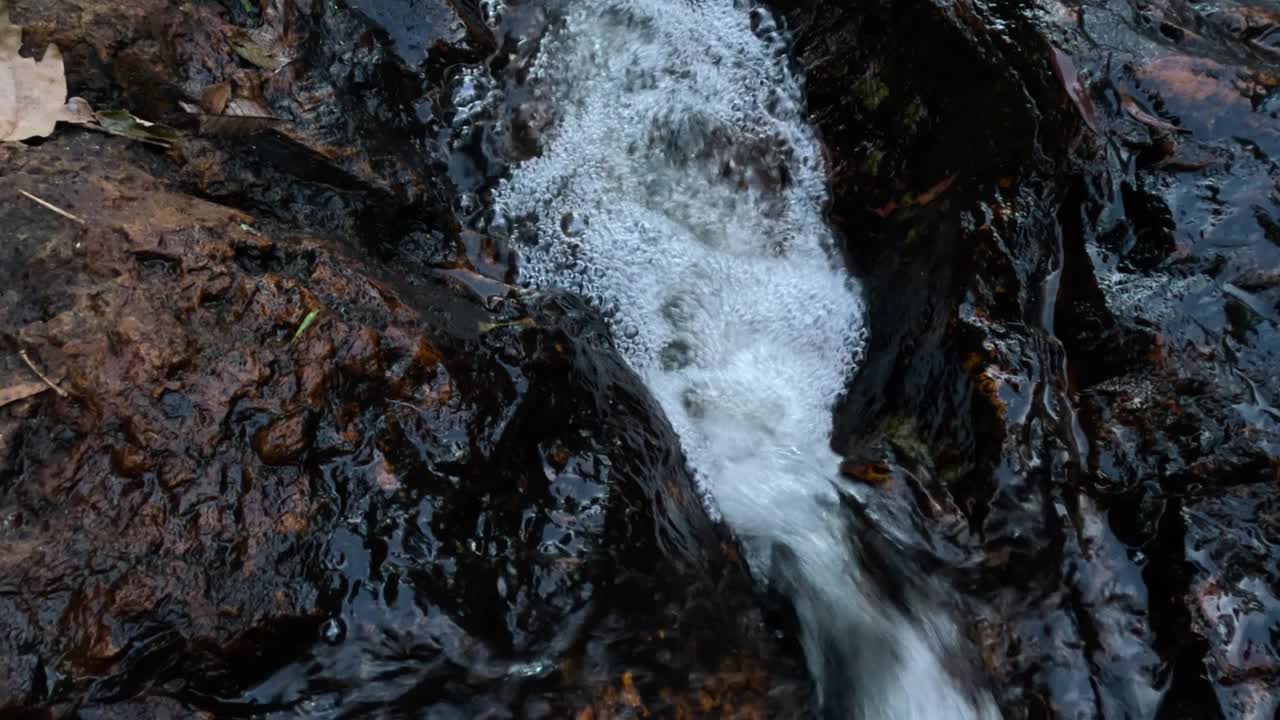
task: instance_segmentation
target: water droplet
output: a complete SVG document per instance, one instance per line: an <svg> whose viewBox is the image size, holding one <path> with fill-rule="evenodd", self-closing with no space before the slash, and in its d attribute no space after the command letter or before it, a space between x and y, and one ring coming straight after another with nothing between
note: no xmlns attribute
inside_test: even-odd
<svg viewBox="0 0 1280 720"><path fill-rule="evenodd" d="M331 645L338 645L345 639L346 629L345 622L338 618L330 618L323 623L320 628L320 636L323 641Z"/></svg>

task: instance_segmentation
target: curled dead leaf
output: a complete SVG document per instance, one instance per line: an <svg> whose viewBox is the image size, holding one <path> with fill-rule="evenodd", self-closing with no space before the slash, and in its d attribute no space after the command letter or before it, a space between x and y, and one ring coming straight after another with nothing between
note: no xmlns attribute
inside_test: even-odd
<svg viewBox="0 0 1280 720"><path fill-rule="evenodd" d="M18 141L50 135L58 121L73 121L74 110L69 114L64 104L67 93L62 55L56 45L47 47L40 62L20 55L22 28L10 23L7 8L0 6L0 141Z"/></svg>
<svg viewBox="0 0 1280 720"><path fill-rule="evenodd" d="M1122 107L1127 114L1135 120L1152 128L1172 133L1185 132L1182 128L1157 118L1143 110L1131 96L1123 92L1119 94Z"/></svg>
<svg viewBox="0 0 1280 720"><path fill-rule="evenodd" d="M211 85L205 89L200 100L200 108L205 113L212 115L221 115L232 96L232 89L229 83L224 82Z"/></svg>
<svg viewBox="0 0 1280 720"><path fill-rule="evenodd" d="M125 110L95 112L88 102L78 97L67 99L65 69L60 49L55 45L48 45L41 61L20 56L22 28L11 23L6 8L0 3L0 141L18 141L51 135L58 121L77 124L93 129L165 146L171 144L179 135L172 129L138 119Z"/></svg>
<svg viewBox="0 0 1280 720"><path fill-rule="evenodd" d="M224 82L207 87L202 94L199 105L181 101L180 106L188 113L197 117L199 136L237 137L251 135L282 124L282 120L276 117L257 92L246 97L230 83Z"/></svg>

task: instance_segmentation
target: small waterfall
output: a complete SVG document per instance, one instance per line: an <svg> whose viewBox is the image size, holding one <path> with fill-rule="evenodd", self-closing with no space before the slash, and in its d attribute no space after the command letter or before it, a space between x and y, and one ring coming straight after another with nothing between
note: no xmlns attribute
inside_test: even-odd
<svg viewBox="0 0 1280 720"><path fill-rule="evenodd" d="M829 717L978 719L998 717L986 694L960 686L944 668L943 656L959 642L953 623L925 607L912 619L878 593L858 565L837 490L837 458L829 447L833 406L864 350L866 330L859 285L842 268L824 212L828 192L821 148L807 120L800 87L787 64L785 42L767 11L731 0L592 0L555 13L525 84L530 106L554 113L537 126L540 154L517 166L495 191L493 212L511 229L520 257L519 280L529 288L570 290L589 299L607 318L619 350L646 382L673 424L711 512L722 517L741 538L756 578L788 588L800 619L807 656Z"/></svg>

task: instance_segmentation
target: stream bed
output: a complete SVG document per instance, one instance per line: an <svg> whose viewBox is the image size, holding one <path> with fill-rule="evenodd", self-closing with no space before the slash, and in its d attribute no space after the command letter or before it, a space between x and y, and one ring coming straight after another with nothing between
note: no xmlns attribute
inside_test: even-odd
<svg viewBox="0 0 1280 720"><path fill-rule="evenodd" d="M0 146L0 510L0 718L385 717L1273 718L1280 708L1280 12L1262 0L1107 0L827 2L474 2L467 0L129 0L10 0L10 15L31 54L61 48L70 95L176 128L176 140L147 144L61 124L49 139ZM77 223L21 196L23 191L74 214Z"/></svg>

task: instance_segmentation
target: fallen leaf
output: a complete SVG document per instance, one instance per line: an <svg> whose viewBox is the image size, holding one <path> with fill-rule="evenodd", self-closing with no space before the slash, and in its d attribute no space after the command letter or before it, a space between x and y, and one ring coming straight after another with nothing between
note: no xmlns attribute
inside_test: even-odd
<svg viewBox="0 0 1280 720"><path fill-rule="evenodd" d="M73 97L68 99L63 109L64 113L60 120L77 124L86 125L96 123L96 118L92 107L87 101L79 97Z"/></svg>
<svg viewBox="0 0 1280 720"><path fill-rule="evenodd" d="M261 42L242 30L237 28L228 33L228 41L232 49L239 57L253 65L269 71L274 72L284 67L293 61L293 56L276 41L269 44Z"/></svg>
<svg viewBox="0 0 1280 720"><path fill-rule="evenodd" d="M43 382L35 381L21 382L17 384L6 387L0 388L0 407L19 401L38 394L52 388Z"/></svg>
<svg viewBox="0 0 1280 720"><path fill-rule="evenodd" d="M205 89L200 100L200 107L204 113L212 115L221 115L232 96L232 89L229 83L224 82L211 85Z"/></svg>
<svg viewBox="0 0 1280 720"><path fill-rule="evenodd" d="M198 132L201 136L218 137L242 137L255 134L264 130L280 125L284 121L271 117L261 117L197 114Z"/></svg>
<svg viewBox="0 0 1280 720"><path fill-rule="evenodd" d="M95 112L88 102L78 97L67 99L65 69L59 48L52 44L47 47L40 62L20 56L22 29L10 23L7 9L0 2L0 141L18 141L51 135L58 121L78 124L92 129L164 146L170 146L179 136L176 130L138 119L124 110Z"/></svg>
<svg viewBox="0 0 1280 720"><path fill-rule="evenodd" d="M320 309L313 309L306 315L294 335L291 342L295 342L314 324L320 313Z"/></svg>
<svg viewBox="0 0 1280 720"><path fill-rule="evenodd" d="M1082 119L1089 128L1097 134L1098 130L1096 115L1090 96L1080 79L1079 74L1070 55L1050 45L1050 57L1051 65L1069 98L1078 110Z"/></svg>
<svg viewBox="0 0 1280 720"><path fill-rule="evenodd" d="M60 51L55 44L46 48L41 62L20 56L22 29L10 23L7 8L0 6L0 141L18 141L50 135L58 121L83 122L82 106L71 107L65 104L67 92L64 67Z"/></svg>
<svg viewBox="0 0 1280 720"><path fill-rule="evenodd" d="M170 146L180 138L180 133L169 127L137 118L127 111L123 110L99 111L95 115L97 122L101 129L109 133L166 147Z"/></svg>
<svg viewBox="0 0 1280 720"><path fill-rule="evenodd" d="M1150 127L1172 133L1186 132L1184 129L1155 117L1143 110L1131 96L1122 92L1119 94L1122 108L1135 120Z"/></svg>
<svg viewBox="0 0 1280 720"><path fill-rule="evenodd" d="M197 118L199 136L238 137L247 136L283 124L282 120L274 116L266 103L255 98L239 96L230 83L218 83L205 89L198 105L180 101L180 106L187 112Z"/></svg>
<svg viewBox="0 0 1280 720"><path fill-rule="evenodd" d="M275 120L272 111L262 103L250 98L238 97L231 100L225 108L223 114L230 116Z"/></svg>
<svg viewBox="0 0 1280 720"><path fill-rule="evenodd" d="M953 174L931 187L916 198L916 204L923 206L927 205L948 189L949 189L956 179L958 175Z"/></svg>

